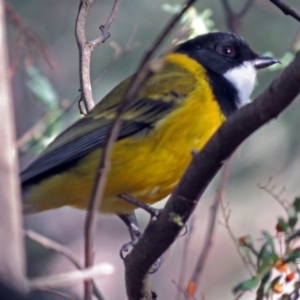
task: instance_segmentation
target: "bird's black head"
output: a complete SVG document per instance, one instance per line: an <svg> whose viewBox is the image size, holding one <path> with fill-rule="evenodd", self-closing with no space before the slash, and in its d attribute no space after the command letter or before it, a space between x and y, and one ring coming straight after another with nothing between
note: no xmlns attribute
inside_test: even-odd
<svg viewBox="0 0 300 300"><path fill-rule="evenodd" d="M278 60L271 57L266 57L260 56L250 48L248 44L243 39L232 33L216 32L202 35L180 44L176 50L177 53L185 54L200 63L206 69L216 96L226 98L224 90L228 92L228 96L235 98L231 104L231 107L227 109L229 114L233 111L247 102L254 87L256 76L256 70L264 68L279 62ZM227 98L224 105L230 105Z"/></svg>
<svg viewBox="0 0 300 300"><path fill-rule="evenodd" d="M255 53L243 39L232 33L217 32L203 35L197 37L179 45L176 52L183 53L193 58L203 65L204 67L213 71L221 75L234 68L239 66L248 61L252 62L255 68L258 69L267 67L279 61L270 57L262 57Z"/></svg>

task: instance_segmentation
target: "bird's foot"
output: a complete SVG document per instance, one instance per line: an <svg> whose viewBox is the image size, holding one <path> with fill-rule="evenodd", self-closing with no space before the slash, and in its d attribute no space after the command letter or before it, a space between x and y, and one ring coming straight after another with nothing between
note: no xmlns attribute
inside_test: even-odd
<svg viewBox="0 0 300 300"><path fill-rule="evenodd" d="M121 257L123 261L125 258L130 252L134 247L137 243L142 235L142 234L138 226L137 220L134 212L132 210L132 212L124 214L120 214L119 216L121 219L126 225L129 231L131 237L131 241L123 245L120 250L120 257ZM151 206L145 205L147 207L147 211L151 214L151 221L155 221L157 218L160 212L160 210L149 207ZM161 258L159 258L155 262L150 269L148 273L151 274L155 273L159 268L161 264Z"/></svg>
<svg viewBox="0 0 300 300"><path fill-rule="evenodd" d="M150 206L142 202L127 194L119 194L118 197L132 204L138 208L140 208L149 213L151 217L151 221L156 221L161 211L160 209L157 209Z"/></svg>

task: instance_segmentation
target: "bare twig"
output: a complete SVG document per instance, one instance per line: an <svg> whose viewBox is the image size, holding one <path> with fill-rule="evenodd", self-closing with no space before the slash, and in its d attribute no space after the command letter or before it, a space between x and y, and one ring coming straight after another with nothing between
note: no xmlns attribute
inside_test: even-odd
<svg viewBox="0 0 300 300"><path fill-rule="evenodd" d="M225 12L227 25L230 31L237 33L239 33L241 29L240 27L242 18L248 11L251 7L254 1L255 0L246 0L245 4L244 5L240 10L239 12L235 12L229 2L229 0L221 0L221 2L223 6Z"/></svg>
<svg viewBox="0 0 300 300"><path fill-rule="evenodd" d="M26 237L38 243L44 247L44 248L53 250L63 255L73 263L78 269L82 269L82 265L79 258L68 248L46 237L31 230L25 230L25 233Z"/></svg>
<svg viewBox="0 0 300 300"><path fill-rule="evenodd" d="M113 49L115 51L113 55L111 60L105 68L99 75L96 80L98 81L103 77L105 76L107 72L111 70L112 68L116 63L118 61L122 58L127 54L134 50L138 45L138 43L133 43L133 39L136 33L137 28L138 27L134 26L133 30L124 48L118 45L115 41L110 41L110 45Z"/></svg>
<svg viewBox="0 0 300 300"><path fill-rule="evenodd" d="M154 54L170 32L186 11L196 0L188 0L181 12L174 16L155 41L153 45L145 55L140 64L136 73L133 77L123 98L121 101L115 117L106 140L99 163L98 170L96 178L88 208L85 226L85 267L90 267L93 263L94 250L93 247L93 239L95 228L95 217L102 199L109 169L110 156L114 144L122 125L122 120L121 118L129 103L134 101L140 89L149 77L149 76L155 72L149 67L148 62L152 59ZM151 294L149 291L145 293Z"/></svg>
<svg viewBox="0 0 300 300"><path fill-rule="evenodd" d="M79 258L68 248L50 239L31 230L26 230L25 233L26 237L38 243L44 247L55 251L63 255L73 263L79 270L83 270L84 269L82 264ZM93 280L93 292L97 299L101 300L105 300L101 293L98 289L95 282Z"/></svg>
<svg viewBox="0 0 300 300"><path fill-rule="evenodd" d="M53 289L70 285L84 281L86 281L97 278L106 276L112 274L114 270L103 270L103 263L98 265L94 265L93 267L82 270L74 271L66 273L62 273L58 275L56 275L41 277L28 281L28 285L31 290L49 289Z"/></svg>
<svg viewBox="0 0 300 300"><path fill-rule="evenodd" d="M95 0L81 0L78 12L76 23L76 38L79 50L79 54L80 60L79 64L80 70L80 84L81 98L79 101L79 107L83 108L82 107L81 103L84 103L85 109L87 113L94 107L94 103L92 93L90 73L90 66L91 54L96 46L101 43L106 41L110 36L109 29L115 17L119 7L121 0L115 0L113 7L106 23L104 26L100 26L100 30L102 35L91 41L86 40L85 30L85 26L87 18L88 13L93 4Z"/></svg>
<svg viewBox="0 0 300 300"><path fill-rule="evenodd" d="M195 283L195 288L194 290L195 294L198 286L199 288L202 273L203 273L204 266L207 260L207 258L213 243L213 239L215 228L217 216L218 209L221 201L222 201L222 196L226 185L228 181L230 168L230 160L227 160L224 165L219 188L218 189L213 203L210 209L210 214L207 231L204 243L203 248L200 254L193 273L191 277L190 283ZM195 295L190 295L193 296Z"/></svg>
<svg viewBox="0 0 300 300"><path fill-rule="evenodd" d="M87 17L89 11L95 0L81 0L79 7L76 23L76 31L75 29L77 44L78 44L80 60L79 64L80 68L80 84L81 98L79 101L79 108L82 114L84 113L82 103L84 103L86 112L89 112L94 106L91 84L90 71L90 66L91 54L94 50L95 46L108 39L110 35L108 31L117 13L121 0L115 0L111 12L105 25L100 27L102 35L93 40L88 42L86 41L85 28ZM85 268L89 267L93 265L94 252L93 245L93 241L95 222L95 217L97 206L97 201L96 204L91 200L89 203L85 224ZM85 300L91 300L92 290L92 284L88 280L84 285Z"/></svg>
<svg viewBox="0 0 300 300"><path fill-rule="evenodd" d="M17 39L17 47L14 48L15 53L13 62L10 71L10 76L14 75L14 69L16 68L17 62L20 56L20 50L23 44L24 43L29 46L34 46L38 51L46 62L51 68L55 67L53 61L48 52L47 48L44 43L39 36L26 26L18 14L12 6L7 2L9 1L4 1L5 5L5 8L7 15L16 28L18 29L20 33ZM22 40L24 36L24 42Z"/></svg>
<svg viewBox="0 0 300 300"><path fill-rule="evenodd" d="M269 87L251 103L245 106L230 116L217 131L199 153L194 156L191 163L181 179L179 184L174 191L156 221L150 223L136 245L126 257L125 262L126 277L131 279L127 281L128 289L129 299L139 299L138 296L143 288L144 283L144 279L150 267L166 250L175 240L182 228L181 224L186 222L209 184L221 167L223 163L235 150L238 146L256 130L280 114L296 97L300 91L300 53L298 53L293 61L283 72L279 77L275 79ZM172 217L176 215L176 220Z"/></svg>
<svg viewBox="0 0 300 300"><path fill-rule="evenodd" d="M244 5L240 10L239 12L236 12L236 15L239 17L243 17L248 11L252 5L254 1L255 0L246 0L245 4Z"/></svg>
<svg viewBox="0 0 300 300"><path fill-rule="evenodd" d="M10 84L7 77L7 50L5 18L4 7L4 1L0 1L0 88L1 92L0 97L0 108L2 113L1 122L0 138L1 142L0 165L0 226L1 230L0 239L0 244L2 248L0 252L0 281L21 293L25 293L27 288L25 284L25 263L24 248L21 230L21 214L20 187L18 175L18 166L17 157L15 149L15 130L13 108L13 103L11 96Z"/></svg>
<svg viewBox="0 0 300 300"><path fill-rule="evenodd" d="M187 237L184 240L184 244L183 248L182 255L181 267L180 267L178 283L174 282L176 285L178 290L176 298L176 300L181 300L181 299L185 292L184 285L186 274L187 260L188 256L188 252L191 240L191 239L195 224L194 224L197 218L196 219L195 214L190 221L190 226Z"/></svg>
<svg viewBox="0 0 300 300"><path fill-rule="evenodd" d="M115 18L117 12L121 3L121 0L115 0L113 6L113 7L105 25L101 25L100 28L102 35L103 36L99 37L93 41L93 43L98 44L105 42L110 36L109 29L112 23Z"/></svg>
<svg viewBox="0 0 300 300"><path fill-rule="evenodd" d="M224 221L224 223L220 223L224 226L228 233L235 246L236 250L244 265L247 271L249 272L250 276L253 276L253 273L249 265L255 270L255 265L253 265L252 261L248 261L244 256L240 249L240 245L239 245L235 236L230 226L229 222L231 210L229 208L228 210L228 205L225 205L221 199L221 210Z"/></svg>
<svg viewBox="0 0 300 300"><path fill-rule="evenodd" d="M140 64L136 73L133 77L122 100L121 101L114 120L112 124L104 146L101 157L99 161L98 171L88 207L85 228L85 267L90 267L93 263L94 249L93 244L93 240L95 229L95 218L102 199L109 169L110 155L115 141L121 128L122 122L121 118L129 103L134 101L140 89L145 82L154 71L150 69L148 62L152 59L154 54L162 43L166 37L180 19L181 17L186 11L196 0L188 0L185 6L180 13L173 17L155 41L153 45L145 55Z"/></svg>
<svg viewBox="0 0 300 300"><path fill-rule="evenodd" d="M300 12L288 5L280 0L268 0L276 6L286 15L293 17L295 19L299 22L300 22Z"/></svg>
<svg viewBox="0 0 300 300"><path fill-rule="evenodd" d="M285 189L285 187L284 187L278 192L276 192L274 191L276 187L275 185L271 186L270 185L272 181L272 177L271 179L270 177L266 184L262 185L263 184L258 184L258 187L266 192L276 200L283 208L287 213L288 211L288 210L291 205L286 199L282 198L282 194L284 193Z"/></svg>
<svg viewBox="0 0 300 300"><path fill-rule="evenodd" d="M82 107L82 103L84 103L86 112L88 112L94 107L94 103L92 93L91 83L90 76L90 64L91 54L93 50L92 44L87 43L86 39L85 30L85 26L87 18L88 13L91 7L95 0L81 0L79 7L76 23L76 28L75 30L76 38L79 50L79 56L80 62L79 60L80 76L80 86L81 98L79 101L79 107L83 108ZM81 113L85 113L82 110Z"/></svg>

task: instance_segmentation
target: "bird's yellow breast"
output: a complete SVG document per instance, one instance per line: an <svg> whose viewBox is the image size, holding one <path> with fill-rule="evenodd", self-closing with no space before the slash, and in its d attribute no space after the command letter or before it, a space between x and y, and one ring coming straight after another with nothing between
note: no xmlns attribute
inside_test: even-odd
<svg viewBox="0 0 300 300"><path fill-rule="evenodd" d="M143 202L152 203L160 200L170 194L191 160L193 150L200 150L225 119L212 93L204 68L191 58L181 54L170 54L167 59L169 63L178 65L184 68L196 78L195 86L178 107L171 112L168 116L159 121L153 129L146 134L128 137L120 140L115 143L111 158L111 166L108 177L104 198L101 203L100 211L107 213L124 213L135 208L116 196L121 193L126 193ZM61 174L50 177L34 187L32 191L36 204L43 198L43 206L40 210L58 207L64 205L71 205L81 208L86 208L92 189L101 149L92 152L82 159L74 168ZM48 192L44 193L46 185Z"/></svg>

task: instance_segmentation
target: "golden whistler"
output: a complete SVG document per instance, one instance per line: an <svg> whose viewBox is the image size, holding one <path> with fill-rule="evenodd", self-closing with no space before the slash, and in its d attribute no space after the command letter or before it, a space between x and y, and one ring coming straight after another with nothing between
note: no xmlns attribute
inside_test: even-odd
<svg viewBox="0 0 300 300"><path fill-rule="evenodd" d="M119 198L119 194L127 194L145 203L155 203L170 194L191 160L191 150L200 150L227 117L247 102L254 87L257 70L271 65L279 61L271 57L258 56L242 38L230 33L209 33L180 44L174 52L167 55L163 68L152 76L141 89L136 100L130 105L122 116L123 124L112 152L110 169L100 212L121 214L132 211L135 207ZM91 112L58 136L38 158L21 173L24 207L25 213L32 213L68 205L85 209L90 197L105 140L115 116L119 104L131 79L128 78L115 87Z"/></svg>

